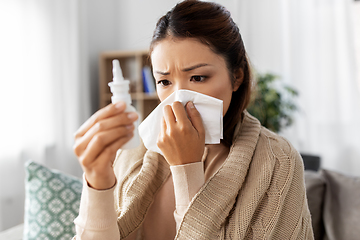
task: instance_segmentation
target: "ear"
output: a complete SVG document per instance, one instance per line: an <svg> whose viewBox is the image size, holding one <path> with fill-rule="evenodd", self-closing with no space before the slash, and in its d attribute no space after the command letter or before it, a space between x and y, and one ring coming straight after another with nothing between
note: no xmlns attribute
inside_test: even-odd
<svg viewBox="0 0 360 240"><path fill-rule="evenodd" d="M235 80L234 84L233 85L233 92L237 91L241 84L242 84L244 76L244 73L242 69L240 68L234 72L233 76Z"/></svg>

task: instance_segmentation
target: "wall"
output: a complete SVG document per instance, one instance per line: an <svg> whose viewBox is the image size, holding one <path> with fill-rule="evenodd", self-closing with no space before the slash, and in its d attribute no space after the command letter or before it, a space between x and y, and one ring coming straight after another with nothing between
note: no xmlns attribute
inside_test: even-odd
<svg viewBox="0 0 360 240"><path fill-rule="evenodd" d="M81 16L82 17L81 24L82 34L83 38L82 42L83 46L83 57L86 61L84 72L85 70L88 74L91 106L92 107L91 112L95 112L98 108L99 103L98 86L98 62L99 56L102 51L109 51L118 49L119 38L120 34L117 30L119 28L118 13L117 9L119 8L120 2L117 0L105 0L101 1L93 0L86 0L81 2L83 6Z"/></svg>
<svg viewBox="0 0 360 240"><path fill-rule="evenodd" d="M173 0L160 0L156 1L136 0L129 1L121 0L118 7L118 18L119 24L117 29L120 34L118 45L118 49L125 50L143 49L147 49L151 40L152 33L156 23L157 19L167 12L177 1Z"/></svg>
<svg viewBox="0 0 360 240"><path fill-rule="evenodd" d="M353 26L355 34L356 51L357 61L357 70L358 86L360 91L360 1L354 1L353 5L354 15L354 26Z"/></svg>

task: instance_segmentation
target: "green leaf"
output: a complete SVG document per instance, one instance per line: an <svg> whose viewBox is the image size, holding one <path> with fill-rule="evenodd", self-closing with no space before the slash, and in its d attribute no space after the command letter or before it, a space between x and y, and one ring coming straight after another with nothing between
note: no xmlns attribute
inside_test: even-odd
<svg viewBox="0 0 360 240"><path fill-rule="evenodd" d="M249 113L258 118L262 125L275 132L280 132L284 128L290 126L293 122L293 114L298 108L294 99L299 95L298 91L292 87L285 85L281 85L280 90L277 86L276 88L274 82L281 80L279 76L269 73L262 74L258 73L256 75L257 85L255 90L252 96L252 102L247 109Z"/></svg>

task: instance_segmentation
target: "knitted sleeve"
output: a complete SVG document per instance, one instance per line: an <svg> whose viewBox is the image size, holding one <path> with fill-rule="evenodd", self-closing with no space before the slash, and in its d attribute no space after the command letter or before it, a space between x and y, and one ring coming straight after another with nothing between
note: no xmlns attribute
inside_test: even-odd
<svg viewBox="0 0 360 240"><path fill-rule="evenodd" d="M185 213L192 199L199 190L203 185L205 181L204 166L203 162L196 162L192 163L183 165L172 166L170 167L172 175L174 186L176 209L174 213L174 217L176 222L176 229L178 229Z"/></svg>
<svg viewBox="0 0 360 240"><path fill-rule="evenodd" d="M115 210L114 199L114 191L115 185L113 188L106 190L96 190L89 187L84 176L83 178L83 189L80 204L79 215L74 221L76 229L76 235L73 239L80 240L85 240L89 239L94 240L101 240L105 239L110 240L119 240L120 236L117 223L117 215Z"/></svg>

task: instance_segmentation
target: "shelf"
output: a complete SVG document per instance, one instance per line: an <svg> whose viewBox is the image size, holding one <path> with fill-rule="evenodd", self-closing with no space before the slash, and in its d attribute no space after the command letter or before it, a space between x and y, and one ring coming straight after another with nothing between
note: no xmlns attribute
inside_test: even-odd
<svg viewBox="0 0 360 240"><path fill-rule="evenodd" d="M150 63L147 50L141 50L137 51L114 51L101 53L99 60L99 89L100 101L99 105L101 109L110 103L112 95L108 83L112 81L112 60L117 59L119 60L124 77L130 81L130 91L134 107L136 108L140 116L140 120L143 120L160 102L156 93L144 93L143 89L142 70L144 66L150 66Z"/></svg>

